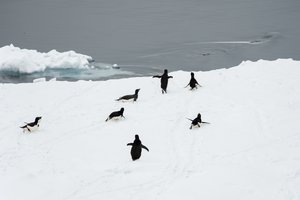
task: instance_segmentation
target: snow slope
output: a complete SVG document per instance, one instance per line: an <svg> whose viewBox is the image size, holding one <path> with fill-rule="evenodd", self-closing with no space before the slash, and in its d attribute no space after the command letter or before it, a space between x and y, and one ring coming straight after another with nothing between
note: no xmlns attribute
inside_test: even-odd
<svg viewBox="0 0 300 200"><path fill-rule="evenodd" d="M0 84L0 198L7 200L56 200L143 199L183 199L234 200L246 199L264 200L268 199L277 200L300 199L300 130L298 125L300 116L300 62L291 60L244 62L237 67L206 72L195 72L195 77L203 87L195 91L190 91L183 87L188 83L190 76L189 72L178 71L170 74L175 77L169 81L169 94L161 95L159 80L148 77L92 82L83 81L73 82L44 82L25 84ZM125 145L133 140L135 134L139 134L142 142L149 148L150 152L143 151L142 156L138 161L132 162L130 156L130 148ZM19 127L25 121L31 121L37 116L43 116L40 131L25 135ZM137 103L113 101L118 97L133 93L136 88L142 88ZM202 119L212 124L189 130L190 122L186 118L194 118L199 111L202 115ZM124 120L104 122L108 114L125 107Z"/></svg>

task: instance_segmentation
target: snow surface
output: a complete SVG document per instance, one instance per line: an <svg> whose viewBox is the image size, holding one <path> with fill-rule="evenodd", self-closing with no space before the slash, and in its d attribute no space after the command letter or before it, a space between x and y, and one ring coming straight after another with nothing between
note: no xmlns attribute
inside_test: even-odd
<svg viewBox="0 0 300 200"><path fill-rule="evenodd" d="M189 81L190 73L181 71L170 73L174 78L169 81L168 95L161 95L159 80L146 77L94 82L89 81L67 82L56 81L19 84L0 84L0 198L7 200L56 200L143 199L161 199L252 200L295 200L300 199L300 131L299 127L300 111L300 62L291 60L262 61L244 62L237 67L206 72L195 72L195 77L203 87L193 92L184 87ZM143 151L142 156L138 161L132 162L130 156L130 148L126 144L133 141L135 134L139 134L142 142L151 152ZM37 116L43 116L39 132L24 134L20 128L24 121L32 121ZM189 129L190 123L186 118L194 118L199 111L202 115L202 119L211 123L198 128ZM116 102L115 99L123 95L133 93L136 88L141 88L137 102ZM104 122L108 114L125 107L124 119Z"/></svg>
<svg viewBox="0 0 300 200"><path fill-rule="evenodd" d="M11 44L11 45L4 46L0 48L0 70L4 70L15 71L23 73L28 73L39 72L43 71L47 69L60 68L62 69L67 68L88 68L89 61L93 61L92 57L74 52L75 51L59 52L55 50L52 50L47 53L41 53L35 50L22 49Z"/></svg>

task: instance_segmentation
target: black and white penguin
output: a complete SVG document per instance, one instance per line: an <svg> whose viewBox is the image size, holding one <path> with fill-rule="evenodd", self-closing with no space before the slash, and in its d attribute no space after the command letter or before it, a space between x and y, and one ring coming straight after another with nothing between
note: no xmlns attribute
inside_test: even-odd
<svg viewBox="0 0 300 200"><path fill-rule="evenodd" d="M135 94L130 95L126 95L121 97L117 99L116 100L116 101L125 100L132 100L133 98L133 101L136 101L138 97L138 92L139 94L140 89L136 89L135 92Z"/></svg>
<svg viewBox="0 0 300 200"><path fill-rule="evenodd" d="M144 146L140 140L138 135L135 135L135 139L133 143L128 143L127 146L132 146L131 149L131 156L133 161L134 161L140 158L142 150L142 148L148 151L149 153L149 149L145 146Z"/></svg>
<svg viewBox="0 0 300 200"><path fill-rule="evenodd" d="M167 93L167 89L168 81L169 78L173 78L173 76L168 76L168 71L169 70L165 69L163 75L156 75L151 78L161 78L161 87L163 95L165 93Z"/></svg>
<svg viewBox="0 0 300 200"><path fill-rule="evenodd" d="M191 124L190 128L191 130L193 126L198 126L199 128L201 123L210 124L207 122L202 121L201 116L201 115L199 112L196 118L192 120L193 119L186 118L191 121L192 121Z"/></svg>
<svg viewBox="0 0 300 200"><path fill-rule="evenodd" d="M113 118L117 118L121 117L125 118L123 115L124 112L124 108L123 107L118 111L112 112L105 121L107 121Z"/></svg>
<svg viewBox="0 0 300 200"><path fill-rule="evenodd" d="M19 127L23 129L23 132L27 131L30 132L36 131L39 127L40 122L42 118L43 117L36 117L34 122L28 123L24 122L26 123L26 125Z"/></svg>
<svg viewBox="0 0 300 200"><path fill-rule="evenodd" d="M194 74L195 73L191 72L191 77L190 81L186 87L188 86L192 87L191 88L192 91L195 87L197 90L197 85L201 87L202 87L197 81L194 76Z"/></svg>

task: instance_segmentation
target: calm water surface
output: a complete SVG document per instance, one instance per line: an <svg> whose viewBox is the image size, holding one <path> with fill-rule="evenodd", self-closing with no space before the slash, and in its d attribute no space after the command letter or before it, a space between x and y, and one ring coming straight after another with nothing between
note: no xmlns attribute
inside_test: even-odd
<svg viewBox="0 0 300 200"><path fill-rule="evenodd" d="M180 70L210 70L235 66L244 60L249 60L287 58L300 59L300 28L299 24L300 16L300 0L150 0L27 0L1 0L0 7L0 47L11 44L21 48L35 49L41 52L47 52L53 49L60 51L76 50L76 52L92 56L97 62L110 63L117 63L124 70L131 73L118 74L97 72L93 71L86 73L84 77L80 74L67 77L69 72L60 73L61 79L73 80L80 79L93 79L93 80L133 76L148 75L162 71L165 67L171 71ZM25 76L21 75L13 78L15 82L26 82L32 79L33 75ZM43 76L43 74L36 74L33 76ZM5 78L2 73L2 83Z"/></svg>

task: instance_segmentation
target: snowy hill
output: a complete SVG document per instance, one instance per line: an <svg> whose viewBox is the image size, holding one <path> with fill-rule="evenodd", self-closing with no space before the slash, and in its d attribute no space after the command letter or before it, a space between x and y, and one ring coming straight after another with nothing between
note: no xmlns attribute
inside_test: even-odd
<svg viewBox="0 0 300 200"><path fill-rule="evenodd" d="M299 126L300 112L300 62L291 60L272 61L244 62L237 67L206 72L195 72L195 77L203 87L195 91L191 91L184 87L189 81L190 73L181 71L170 74L175 77L169 81L168 95L161 95L159 80L148 77L92 82L84 81L72 82L42 82L26 84L0 84L0 198L7 200L52 200L147 199L186 199L233 200L248 199L263 200L270 199L275 200L300 199L300 130ZM134 134L139 134L141 140L151 152L143 151L140 159L133 162L130 157L130 148L126 144L134 141ZM32 120L37 116L43 116L40 129L32 134L25 133L18 127ZM126 94L132 94L136 88L141 88L137 102L116 102L115 99ZM190 122L185 118L195 118L200 111L203 120L211 123L189 130ZM104 122L108 115L121 107L125 108L124 119Z"/></svg>

